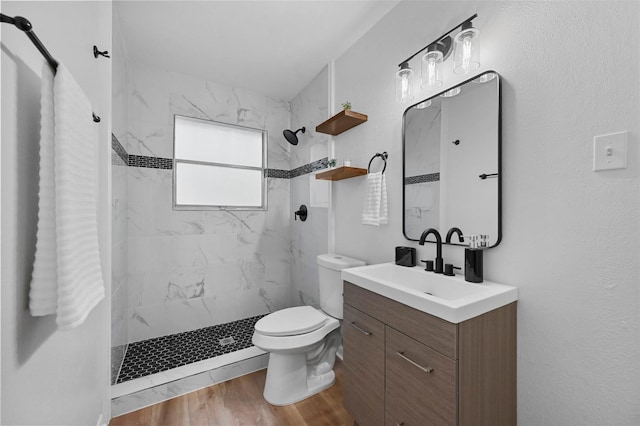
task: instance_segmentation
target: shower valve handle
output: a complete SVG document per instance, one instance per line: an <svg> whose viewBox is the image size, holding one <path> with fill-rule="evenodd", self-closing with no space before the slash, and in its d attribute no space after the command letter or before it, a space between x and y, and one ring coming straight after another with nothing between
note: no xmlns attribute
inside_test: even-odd
<svg viewBox="0 0 640 426"><path fill-rule="evenodd" d="M307 207L305 205L301 205L299 209L299 210L294 212L294 220L298 220L297 219L299 216L302 222L306 221L308 213Z"/></svg>

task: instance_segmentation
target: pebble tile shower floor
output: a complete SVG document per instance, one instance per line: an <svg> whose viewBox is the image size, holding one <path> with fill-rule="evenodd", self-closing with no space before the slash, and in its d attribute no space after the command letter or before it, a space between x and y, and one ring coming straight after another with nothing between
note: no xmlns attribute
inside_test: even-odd
<svg viewBox="0 0 640 426"><path fill-rule="evenodd" d="M119 373L115 383L121 383L174 368L247 348L253 346L251 340L256 322L266 315L260 315L254 317L186 332L145 340L129 344Z"/></svg>

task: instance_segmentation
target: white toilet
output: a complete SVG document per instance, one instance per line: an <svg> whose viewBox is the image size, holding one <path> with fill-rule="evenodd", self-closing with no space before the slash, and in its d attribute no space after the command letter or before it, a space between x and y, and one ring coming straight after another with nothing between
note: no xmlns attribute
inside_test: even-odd
<svg viewBox="0 0 640 426"><path fill-rule="evenodd" d="M270 353L264 392L265 400L274 405L288 405L302 400L331 386L335 380L333 369L336 352L341 344L340 321L343 317L343 282L341 278L341 270L346 268L365 265L365 262L335 254L324 254L318 256L320 310L309 306L292 307L269 314L256 323L252 341L255 346Z"/></svg>

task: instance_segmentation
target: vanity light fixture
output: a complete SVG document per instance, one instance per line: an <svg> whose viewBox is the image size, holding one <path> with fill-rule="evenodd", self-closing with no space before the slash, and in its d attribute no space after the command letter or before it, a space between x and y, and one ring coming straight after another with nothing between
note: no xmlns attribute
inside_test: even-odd
<svg viewBox="0 0 640 426"><path fill-rule="evenodd" d="M479 30L473 27L471 21L468 21L462 24L460 32L455 37L455 42L454 73L459 74L467 74L478 69L480 65L479 56L479 45L477 41L477 37L479 34Z"/></svg>
<svg viewBox="0 0 640 426"><path fill-rule="evenodd" d="M443 83L441 76L441 69L444 58L445 44L439 42L429 45L427 48L427 53L422 57L421 78L421 87L428 90L440 87ZM448 39L449 50L450 48L451 40L450 36L445 38Z"/></svg>
<svg viewBox="0 0 640 426"><path fill-rule="evenodd" d="M399 69L396 74L396 102L401 103L405 103L405 102L413 99L411 92L411 78L413 71L409 66L408 61L401 63Z"/></svg>
<svg viewBox="0 0 640 426"><path fill-rule="evenodd" d="M421 80L420 87L428 91L439 87L443 84L441 72L442 65L452 53L452 46L455 42L455 50L454 73L458 74L462 73L466 74L475 70L480 66L477 37L480 31L472 26L472 21L478 16L475 14L453 28L399 64L399 69L396 73L396 102L403 103L413 99L411 92L411 77L413 73L409 63L416 56L426 50L425 54L421 57ZM450 34L460 27L460 31L452 41Z"/></svg>

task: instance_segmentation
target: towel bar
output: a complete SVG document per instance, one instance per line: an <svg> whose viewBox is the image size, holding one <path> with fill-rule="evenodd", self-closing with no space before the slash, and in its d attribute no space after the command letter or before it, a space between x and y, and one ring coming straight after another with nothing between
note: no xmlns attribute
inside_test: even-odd
<svg viewBox="0 0 640 426"><path fill-rule="evenodd" d="M45 59L55 74L59 64L53 57L33 31L31 22L23 17L18 16L10 17L0 13L0 22L4 23L8 23L13 25L25 33ZM101 121L100 117L93 113L92 112L93 121L97 123ZM97 49L94 45L94 55L98 58L96 53ZM108 53L109 52L98 52L99 54Z"/></svg>

